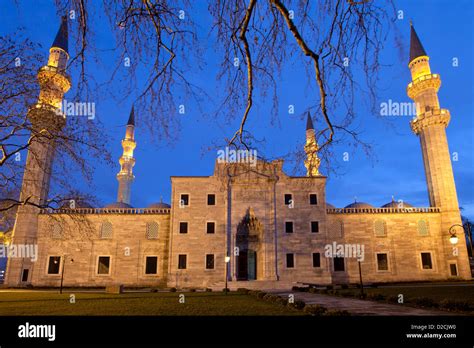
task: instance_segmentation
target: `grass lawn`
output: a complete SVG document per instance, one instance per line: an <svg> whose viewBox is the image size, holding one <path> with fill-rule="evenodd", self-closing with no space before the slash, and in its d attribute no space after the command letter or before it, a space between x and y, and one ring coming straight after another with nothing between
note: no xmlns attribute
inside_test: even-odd
<svg viewBox="0 0 474 348"><path fill-rule="evenodd" d="M425 285L418 287L405 286L390 287L368 288L363 290L368 294L381 294L387 296L398 296L399 294L403 294L404 298L407 299L418 297L428 297L438 302L444 299L460 300L469 301L474 303L474 286L444 285L437 286L429 285ZM360 293L360 289L349 289L345 290L337 290L341 293L348 292Z"/></svg>
<svg viewBox="0 0 474 348"><path fill-rule="evenodd" d="M12 291L10 292L0 292L0 316L15 315L132 315L184 316L203 315L213 316L240 315L253 316L268 315L273 316L304 315L303 312L258 299L249 295L233 292L226 295L222 292L190 293L185 293L185 303L179 303L180 292L170 293L130 293L118 294L65 292L61 295L56 292L40 292L35 291L27 292ZM75 293L75 303L70 303L70 296Z"/></svg>

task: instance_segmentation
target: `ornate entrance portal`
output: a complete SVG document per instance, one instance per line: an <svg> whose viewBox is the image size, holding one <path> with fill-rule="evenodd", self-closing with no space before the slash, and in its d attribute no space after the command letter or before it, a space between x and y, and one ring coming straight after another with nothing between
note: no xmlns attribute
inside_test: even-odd
<svg viewBox="0 0 474 348"><path fill-rule="evenodd" d="M238 249L238 255L236 256L237 276L237 280L257 280L257 257L260 247L260 243L263 230L262 224L257 219L252 208L248 208L247 213L239 224L237 228L236 241L236 245Z"/></svg>

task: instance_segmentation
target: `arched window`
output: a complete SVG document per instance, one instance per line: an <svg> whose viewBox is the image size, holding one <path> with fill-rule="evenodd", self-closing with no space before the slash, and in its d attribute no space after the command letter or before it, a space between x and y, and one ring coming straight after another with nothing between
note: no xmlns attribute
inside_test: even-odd
<svg viewBox="0 0 474 348"><path fill-rule="evenodd" d="M376 236L386 236L386 230L385 223L383 220L379 219L374 221L374 231Z"/></svg>
<svg viewBox="0 0 474 348"><path fill-rule="evenodd" d="M340 221L335 221L329 224L328 227L331 235L335 237L343 237L344 227L343 221L342 221L338 220Z"/></svg>
<svg viewBox="0 0 474 348"><path fill-rule="evenodd" d="M52 239L61 239L62 237L62 230L61 226L57 223L54 223L52 227L51 236Z"/></svg>
<svg viewBox="0 0 474 348"><path fill-rule="evenodd" d="M152 222L147 223L146 228L146 238L149 239L158 239L158 223L154 221Z"/></svg>
<svg viewBox="0 0 474 348"><path fill-rule="evenodd" d="M428 223L424 220L419 220L418 223L418 231L419 235L424 236L428 235L429 233Z"/></svg>
<svg viewBox="0 0 474 348"><path fill-rule="evenodd" d="M100 231L100 239L111 239L112 237L113 231L112 224L109 222L107 221L102 223Z"/></svg>

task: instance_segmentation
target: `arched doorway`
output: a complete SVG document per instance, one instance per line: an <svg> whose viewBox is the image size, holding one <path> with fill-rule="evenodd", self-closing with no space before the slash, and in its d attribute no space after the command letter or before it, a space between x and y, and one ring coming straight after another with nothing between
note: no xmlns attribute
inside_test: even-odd
<svg viewBox="0 0 474 348"><path fill-rule="evenodd" d="M257 258L258 252L260 248L260 244L261 234L263 230L262 225L256 217L252 208L248 208L246 214L238 225L236 237L236 245L238 249L238 254L236 257L236 266L237 280L256 280L258 277L257 269L258 265Z"/></svg>

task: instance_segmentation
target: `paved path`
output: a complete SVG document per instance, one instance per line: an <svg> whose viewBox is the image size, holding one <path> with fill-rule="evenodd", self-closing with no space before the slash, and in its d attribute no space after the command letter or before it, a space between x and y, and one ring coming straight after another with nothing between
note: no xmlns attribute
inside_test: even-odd
<svg viewBox="0 0 474 348"><path fill-rule="evenodd" d="M328 309L337 310L345 310L354 315L365 315L388 316L431 316L456 315L452 313L443 311L416 308L403 305L399 305L349 298L339 297L328 295L316 294L305 292L298 292L274 292L274 293L287 299L289 294L294 294L295 299L303 300L306 304L317 304L323 306Z"/></svg>

